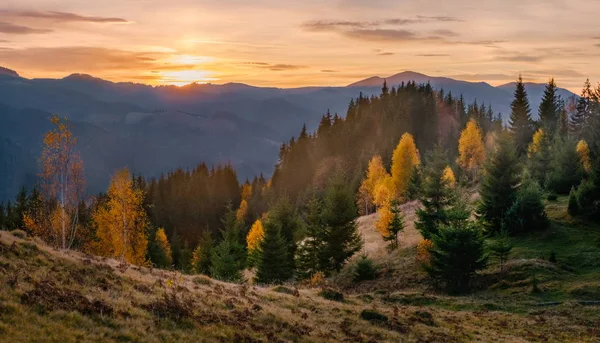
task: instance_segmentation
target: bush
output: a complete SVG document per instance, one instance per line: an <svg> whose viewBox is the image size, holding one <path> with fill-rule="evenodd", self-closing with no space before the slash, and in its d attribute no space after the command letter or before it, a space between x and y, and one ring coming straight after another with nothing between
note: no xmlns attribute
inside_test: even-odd
<svg viewBox="0 0 600 343"><path fill-rule="evenodd" d="M557 201L557 196L555 192L552 191L547 194L547 198L545 198L549 201L553 201L551 202Z"/></svg>
<svg viewBox="0 0 600 343"><path fill-rule="evenodd" d="M584 180L577 189L576 195L578 208L578 213L584 215L592 215L598 212L598 204L595 200L596 192L596 188L594 184L591 180Z"/></svg>
<svg viewBox="0 0 600 343"><path fill-rule="evenodd" d="M388 317L387 316L382 314L375 311L367 310L363 310L360 315L362 319L368 321L372 323L384 323L388 321Z"/></svg>
<svg viewBox="0 0 600 343"><path fill-rule="evenodd" d="M367 255L364 255L359 258L354 268L353 279L356 282L358 282L375 279L377 276L377 269L374 263Z"/></svg>
<svg viewBox="0 0 600 343"><path fill-rule="evenodd" d="M575 216L579 213L579 208L577 198L577 192L574 187L573 187L570 192L568 202L568 212L571 216Z"/></svg>
<svg viewBox="0 0 600 343"><path fill-rule="evenodd" d="M549 223L545 210L545 206L542 200L542 192L540 186L534 182L529 182L521 187L517 194L516 200L506 213L503 219L503 228L512 233L519 233L530 230L537 230L546 228Z"/></svg>
<svg viewBox="0 0 600 343"><path fill-rule="evenodd" d="M323 288L319 295L325 299L339 302L343 302L344 300L344 295L341 293L329 288Z"/></svg>

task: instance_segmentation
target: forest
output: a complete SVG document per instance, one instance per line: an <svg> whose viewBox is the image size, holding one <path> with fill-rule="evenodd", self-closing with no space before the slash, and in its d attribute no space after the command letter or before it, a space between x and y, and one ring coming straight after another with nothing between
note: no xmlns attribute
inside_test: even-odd
<svg viewBox="0 0 600 343"><path fill-rule="evenodd" d="M241 182L230 164L210 166L201 163L193 170L174 169L155 180L132 174L127 168L114 172L107 192L90 197L85 190L84 163L77 150L77 138L71 132L68 120L55 116L50 119L55 127L45 135L37 187L30 190L23 188L13 201L0 205L0 229L21 230L57 248L78 250L89 254L114 258L129 264L176 270L189 274L203 274L222 281L243 282L250 276L254 283L269 284L320 279L335 275L364 245L356 224L357 216L379 213L375 227L392 250L398 248L398 235L405 227L402 203L419 201L415 226L423 238L417 248L417 260L435 284L450 293L469 292L472 277L487 266L489 257L496 256L503 261L512 248L509 238L549 227L545 202L567 194L569 216L597 219L600 214L600 85L595 89L587 80L578 99L560 99L555 82L549 81L535 120L522 80L519 76L507 123L489 106L475 102L467 105L461 96L434 89L428 84L405 83L389 88L385 82L379 96L365 97L361 94L349 103L346 115L325 113L315 133L305 128L280 147L279 159L269 180L262 175ZM373 261L365 254L357 261L357 281L373 274ZM493 238L493 244L485 244L485 238Z"/></svg>

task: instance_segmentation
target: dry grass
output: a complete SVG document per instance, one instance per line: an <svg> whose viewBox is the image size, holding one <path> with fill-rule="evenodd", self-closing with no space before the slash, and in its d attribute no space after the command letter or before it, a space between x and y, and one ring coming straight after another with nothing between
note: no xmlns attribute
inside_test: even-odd
<svg viewBox="0 0 600 343"><path fill-rule="evenodd" d="M297 289L295 284L282 287L263 287L225 283L202 276L182 275L176 272L124 265L114 260L55 250L26 237L20 238L6 232L0 232L0 342L303 342L593 342L600 342L600 312L597 306L582 306L572 300L555 307L536 306L541 296L530 294L530 270L545 270L539 275L541 288L552 290L556 282L569 279L573 273L537 258L528 258L523 251L507 265L508 277L500 284L496 265L480 276L481 289L469 297L452 297L437 293L427 286L425 276L415 261L415 246L421 237L413 228L415 204L410 204L404 210L407 226L400 240L401 248L390 252L372 226L375 215L358 219L366 250L380 266L378 280L356 284L346 281L351 269L347 267L335 278L327 280L327 288L311 287ZM598 292L598 280L591 277L583 282L567 284L565 293L591 300ZM340 292L343 296L330 301L323 297L323 290Z"/></svg>

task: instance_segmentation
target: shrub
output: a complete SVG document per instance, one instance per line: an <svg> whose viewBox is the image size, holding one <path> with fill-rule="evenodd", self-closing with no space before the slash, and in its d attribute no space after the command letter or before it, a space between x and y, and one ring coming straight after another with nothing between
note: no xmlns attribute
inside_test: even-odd
<svg viewBox="0 0 600 343"><path fill-rule="evenodd" d="M545 198L549 201L553 201L551 202L557 201L557 196L555 192L552 191L547 194L547 198Z"/></svg>
<svg viewBox="0 0 600 343"><path fill-rule="evenodd" d="M534 182L529 182L521 187L513 204L508 210L504 216L503 221L503 228L512 233L519 233L528 230L537 230L546 228L549 223L545 210L545 206L542 200L542 194L540 186Z"/></svg>
<svg viewBox="0 0 600 343"><path fill-rule="evenodd" d="M377 276L377 269L374 263L367 255L364 255L359 258L354 268L353 279L355 282L359 282L367 280L374 280Z"/></svg>
<svg viewBox="0 0 600 343"><path fill-rule="evenodd" d="M329 288L323 288L319 294L319 295L325 299L339 302L343 302L344 300L344 295L341 293Z"/></svg>
<svg viewBox="0 0 600 343"><path fill-rule="evenodd" d="M309 285L312 287L318 287L322 286L326 283L325 274L322 272L320 271L313 274L309 281Z"/></svg>
<svg viewBox="0 0 600 343"><path fill-rule="evenodd" d="M360 315L362 319L368 321L372 323L384 323L388 321L388 317L387 316L375 311L369 310L363 310Z"/></svg>
<svg viewBox="0 0 600 343"><path fill-rule="evenodd" d="M568 212L571 216L575 216L578 214L579 208L577 200L577 192L574 187L573 187L570 192L568 202Z"/></svg>
<svg viewBox="0 0 600 343"><path fill-rule="evenodd" d="M598 211L598 204L595 200L596 190L594 183L590 180L584 180L577 189L576 195L578 208L578 213L584 215L592 215Z"/></svg>

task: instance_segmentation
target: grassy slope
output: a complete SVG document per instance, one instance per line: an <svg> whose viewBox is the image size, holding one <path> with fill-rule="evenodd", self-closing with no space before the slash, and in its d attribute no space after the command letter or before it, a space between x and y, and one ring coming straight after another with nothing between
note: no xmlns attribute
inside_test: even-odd
<svg viewBox="0 0 600 343"><path fill-rule="evenodd" d="M372 234L373 217L363 217L359 221L367 243L367 252L376 258L381 267L379 279L355 285L349 282L350 268L346 268L333 282L345 292L345 302L328 301L319 296L319 289L302 288L297 296L280 293L272 289L223 283L203 277L183 276L177 273L144 268L121 266L115 261L53 250L28 238L21 239L0 231L0 341L53 342L231 342L340 342L445 342L480 341L515 342L537 341L542 342L597 342L600 338L600 311L598 306L582 306L572 301L578 299L600 299L600 225L574 222L567 216L565 199L550 205L548 211L554 221L549 231L515 239L515 249L504 281L500 280L495 263L476 280L479 290L469 297L451 297L435 293L427 285L425 277L414 261L415 246L419 236L411 225L402 235L403 243L399 251L387 252L378 236ZM388 322L371 322L361 319L362 310L371 310L388 316ZM531 293L531 278L534 269L539 280L540 293ZM552 300L565 301L557 307L540 307L535 304ZM551 250L555 250L558 262L554 264L538 258L548 259ZM414 216L414 206L406 208L408 223Z"/></svg>

